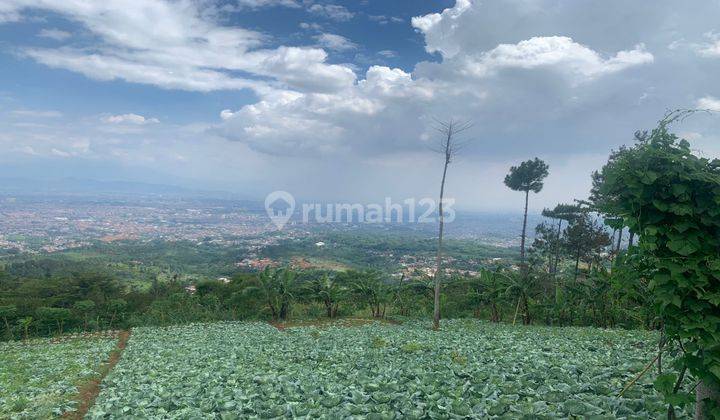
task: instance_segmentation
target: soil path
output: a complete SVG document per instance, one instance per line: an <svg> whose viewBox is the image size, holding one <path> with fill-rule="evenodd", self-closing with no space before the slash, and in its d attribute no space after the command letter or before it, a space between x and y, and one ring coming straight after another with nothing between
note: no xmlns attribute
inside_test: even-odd
<svg viewBox="0 0 720 420"><path fill-rule="evenodd" d="M107 375L115 366L118 363L130 337L131 331L122 331L119 335L116 347L110 354L108 361L102 365L99 371L100 375L80 386L78 395L76 399L79 403L76 411L69 412L65 413L64 418L78 420L83 419L94 403L101 390L101 383Z"/></svg>

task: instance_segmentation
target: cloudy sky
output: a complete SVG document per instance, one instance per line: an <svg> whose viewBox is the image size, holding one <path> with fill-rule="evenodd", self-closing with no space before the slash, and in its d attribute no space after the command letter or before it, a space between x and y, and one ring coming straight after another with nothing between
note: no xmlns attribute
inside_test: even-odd
<svg viewBox="0 0 720 420"><path fill-rule="evenodd" d="M667 109L696 107L720 110L720 0L696 1L691 9L672 1L568 0L393 0L336 1L314 0L2 0L0 12L0 176L129 180L235 192L259 200L272 190L284 189L305 200L377 201L388 195L397 200L437 195L442 158L429 150L436 143L435 120L472 120L473 126L464 136L466 146L449 171L448 189L460 208L498 210L519 208L522 198L504 187L501 180L510 165L538 155L551 166L545 189L532 201L535 208L586 196L591 171L601 166L610 149L631 141L634 130L651 128ZM699 115L675 128L704 156L720 156L720 115Z"/></svg>

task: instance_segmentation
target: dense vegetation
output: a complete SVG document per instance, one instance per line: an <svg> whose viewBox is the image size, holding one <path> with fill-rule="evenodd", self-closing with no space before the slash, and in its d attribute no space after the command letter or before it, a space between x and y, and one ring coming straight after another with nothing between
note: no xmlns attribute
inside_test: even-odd
<svg viewBox="0 0 720 420"><path fill-rule="evenodd" d="M665 412L662 396L654 391L648 378L644 378L618 398L618 393L653 353L656 334L597 329L535 327L520 329L501 324L460 320L444 322L441 332L431 331L427 322L408 322L402 325L373 324L351 328L333 327L322 328L310 327L286 328L283 332L261 323L215 323L163 328L136 328L122 359L106 379L103 390L88 416L93 419L117 418L127 414L145 418L363 418L383 419L422 418L618 417L657 418Z"/></svg>
<svg viewBox="0 0 720 420"><path fill-rule="evenodd" d="M55 417L76 409L78 401L76 400L79 384L98 375L99 368L107 359L116 342L115 337L109 335L95 335L89 338L67 337L61 341L45 339L37 339L27 342L10 342L0 343L0 418L25 419L38 419Z"/></svg>
<svg viewBox="0 0 720 420"><path fill-rule="evenodd" d="M67 250L55 254L31 255L22 255L4 258L5 273L12 278L36 278L69 277L79 273L101 273L114 278L126 288L145 288L154 281L166 281L173 278L182 282L228 275L234 271L233 262L243 251L211 244L184 241L170 242L157 240L137 241L120 241L108 243L98 241L87 247Z"/></svg>
<svg viewBox="0 0 720 420"><path fill-rule="evenodd" d="M143 243L124 242L81 251L74 250L60 255L10 260L0 272L0 338L55 335L61 332L96 330L143 325L161 325L199 320L227 320L272 318L270 310L258 300L255 285L260 279L256 274L242 272L232 264L242 258L243 251L208 245L151 242ZM399 279L389 275L400 267L396 257L405 254L420 257L434 253L435 241L418 232L406 239L393 233L377 234L369 232L323 232L320 237L329 243L325 248L315 247L316 238L307 238L267 247L261 255L282 262L300 256L312 261L322 261L333 267L377 267L372 276L388 291L400 285ZM364 300L356 301L356 294L349 292L360 272L351 270L345 274L315 269L296 273L288 291L293 297L294 317L310 317L323 314L322 302L310 295L310 280L329 278L344 290L341 297L343 314L365 311ZM448 240L448 254L454 258L453 266L465 270L477 268L477 260L496 258L512 261L516 251L480 244L467 240ZM390 295L382 297L382 304L389 308L388 313L424 314L426 308L422 300L423 282L417 282L414 287L418 306L411 311L404 302L401 310L394 310L395 301ZM185 288L194 284L199 292L193 295ZM231 278L229 285L218 281L219 276ZM408 279L403 279L403 289L410 289Z"/></svg>
<svg viewBox="0 0 720 420"><path fill-rule="evenodd" d="M669 125L690 115L695 111L677 111L669 114L652 132L637 132L635 145L613 153L608 162L594 177L593 200L596 208L612 217L632 232L640 235L639 243L630 255L635 274L625 281L636 288L649 291L651 306L659 316L662 337L658 357L665 347L679 347L683 355L676 367L677 373L671 371L661 378L668 384L664 392L671 403L683 402L685 396L676 392L688 372L698 379L696 417L720 417L720 161L697 157L690 149L690 144L667 131ZM667 415L672 417L672 405Z"/></svg>

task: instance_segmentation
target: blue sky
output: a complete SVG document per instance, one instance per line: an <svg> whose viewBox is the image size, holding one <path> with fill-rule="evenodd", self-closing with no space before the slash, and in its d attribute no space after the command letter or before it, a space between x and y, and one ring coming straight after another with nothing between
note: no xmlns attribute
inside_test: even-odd
<svg viewBox="0 0 720 420"><path fill-rule="evenodd" d="M568 0L333 1L329 0L4 0L0 8L0 177L67 177L164 183L211 190L221 189L260 199L271 190L284 189L306 199L376 201L386 196L397 198L435 196L441 160L429 150L436 140L435 119L471 120L474 128L466 133L468 146L450 172L449 190L463 208L492 209L514 208L518 198L501 184L508 166L538 155L552 166L545 190L532 202L535 208L586 196L592 170L600 167L611 149L631 141L634 130L651 128L667 109L681 107L720 110L720 2L699 0L691 9L663 0L648 8L643 2ZM701 154L714 157L720 152L717 116L701 116L676 128Z"/></svg>

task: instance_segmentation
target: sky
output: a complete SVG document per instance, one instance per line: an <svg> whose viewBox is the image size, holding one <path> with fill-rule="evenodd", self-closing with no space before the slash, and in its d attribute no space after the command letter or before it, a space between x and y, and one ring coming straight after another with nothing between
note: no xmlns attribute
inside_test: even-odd
<svg viewBox="0 0 720 420"><path fill-rule="evenodd" d="M667 110L678 108L720 109L720 0L696 1L691 8L671 1L569 0L366 0L344 1L322 0L2 0L0 12L0 177L51 179L71 178L170 184L194 189L231 191L245 198L262 200L270 192L284 189L303 201L379 202L390 196L394 201L437 196L443 158L432 151L438 140L437 121L470 121L473 127L462 135L463 149L449 168L447 192L459 209L488 210L520 209L523 196L504 187L502 180L509 167L536 156L547 161L551 169L543 190L531 199L531 210L587 197L592 171L601 167L612 148L631 143L636 130L651 129ZM720 114L699 114L673 128L702 156L720 157Z"/></svg>

